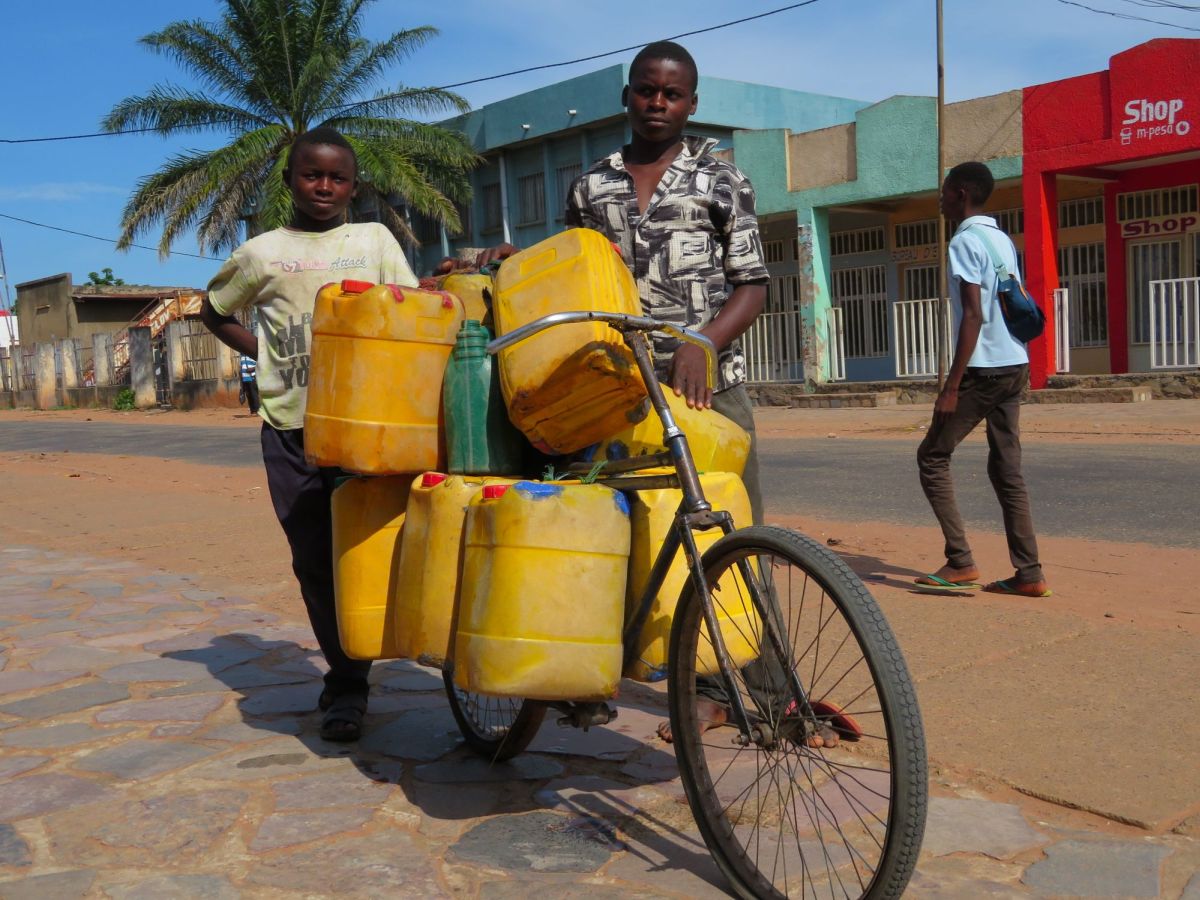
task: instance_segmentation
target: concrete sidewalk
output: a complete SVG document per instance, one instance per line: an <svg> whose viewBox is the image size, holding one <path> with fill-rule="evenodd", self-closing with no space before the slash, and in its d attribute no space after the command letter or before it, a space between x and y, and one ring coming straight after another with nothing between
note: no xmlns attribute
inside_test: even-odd
<svg viewBox="0 0 1200 900"><path fill-rule="evenodd" d="M661 712L650 689L632 691L640 706L624 705L614 726L582 734L546 725L531 751L511 763L488 767L462 749L436 673L405 662L378 664L367 735L356 748L327 744L315 736L320 667L307 626L191 579L121 561L10 547L0 551L0 878L0 897L447 897L526 898L541 890L557 897L723 897L722 880L693 826L681 793L670 748L651 737ZM937 771L925 848L908 896L956 898L987 896L1200 897L1200 843L1185 834L1147 835L1134 828L1029 800Z"/></svg>

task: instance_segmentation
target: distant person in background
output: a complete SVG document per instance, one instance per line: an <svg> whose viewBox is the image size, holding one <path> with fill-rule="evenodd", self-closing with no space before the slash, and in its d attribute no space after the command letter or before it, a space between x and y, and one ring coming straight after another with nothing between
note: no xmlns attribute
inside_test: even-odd
<svg viewBox="0 0 1200 900"><path fill-rule="evenodd" d="M256 377L256 361L251 357L242 354L240 361L240 369L241 387L239 401L247 403L251 415L257 415L260 405L260 400Z"/></svg>
<svg viewBox="0 0 1200 900"><path fill-rule="evenodd" d="M982 209L994 187L994 176L983 162L965 162L950 169L941 191L941 209L948 220L959 223L948 249L950 296L958 325L953 360L944 385L935 402L932 422L916 454L921 485L944 534L946 565L915 580L921 588L948 591L979 589L980 571L974 559L956 501L950 465L954 449L981 421L985 421L989 451L987 471L1000 505L1014 576L982 586L986 592L1034 597L1050 596L1040 563L1029 498L1021 470L1020 397L1029 380L1029 357L1025 345L1010 334L999 305L998 278L988 246L992 246L1010 273L1018 273L1017 256L1011 240Z"/></svg>

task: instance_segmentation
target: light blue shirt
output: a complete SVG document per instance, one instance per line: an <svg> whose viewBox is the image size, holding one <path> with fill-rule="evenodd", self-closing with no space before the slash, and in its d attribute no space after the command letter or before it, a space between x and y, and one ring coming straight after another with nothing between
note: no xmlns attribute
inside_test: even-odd
<svg viewBox="0 0 1200 900"><path fill-rule="evenodd" d="M1011 335L1003 319L997 295L998 278L987 247L971 226L977 226L987 229L987 236L1011 275L1020 279L1016 250L1010 239L990 216L971 216L959 225L949 245L949 286L956 336L962 320L962 283L979 285L983 320L977 344L968 362L968 367L991 368L1029 363L1026 346Z"/></svg>

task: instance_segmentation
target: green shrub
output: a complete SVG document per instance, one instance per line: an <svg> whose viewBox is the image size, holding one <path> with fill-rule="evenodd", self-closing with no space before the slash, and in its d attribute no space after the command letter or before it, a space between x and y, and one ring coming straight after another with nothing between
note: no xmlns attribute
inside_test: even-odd
<svg viewBox="0 0 1200 900"><path fill-rule="evenodd" d="M128 411L135 409L135 396L134 391L130 388L124 388L118 394L113 404L113 409L120 411Z"/></svg>

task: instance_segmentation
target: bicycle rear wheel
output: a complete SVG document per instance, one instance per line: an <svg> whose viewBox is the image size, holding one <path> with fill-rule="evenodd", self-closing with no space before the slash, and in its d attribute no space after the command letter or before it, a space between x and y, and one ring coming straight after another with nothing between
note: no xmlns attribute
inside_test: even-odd
<svg viewBox="0 0 1200 900"><path fill-rule="evenodd" d="M731 720L710 727L730 701L720 677L709 677L715 657L699 597L689 582L680 598L670 642L669 678L671 724L684 788L699 828L713 856L741 897L899 897L915 868L924 828L927 794L924 735L915 694L903 657L879 608L861 582L839 558L811 539L785 529L755 526L726 535L704 554L703 566L718 616L729 619L720 629L727 645L739 652L733 677L751 726L748 740ZM753 587L766 602L782 635L782 648L770 642L750 597Z"/></svg>
<svg viewBox="0 0 1200 900"><path fill-rule="evenodd" d="M448 666L442 673L451 711L468 746L479 755L494 761L507 760L522 752L534 738L545 716L546 704L518 698L498 698L465 691L454 685L452 668Z"/></svg>

